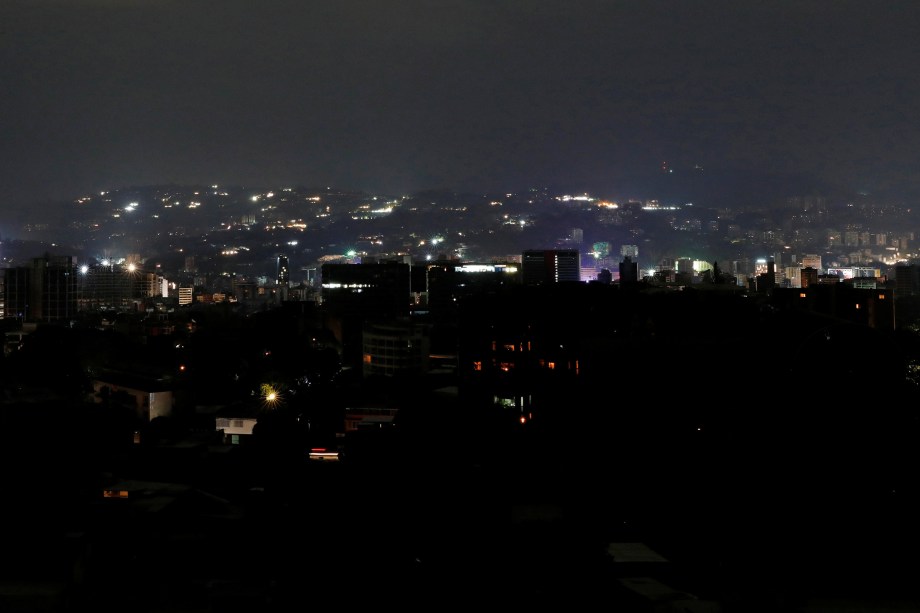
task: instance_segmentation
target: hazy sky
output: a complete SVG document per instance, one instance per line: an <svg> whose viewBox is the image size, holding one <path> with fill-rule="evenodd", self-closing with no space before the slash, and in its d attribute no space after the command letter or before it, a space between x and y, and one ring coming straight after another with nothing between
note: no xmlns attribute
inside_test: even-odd
<svg viewBox="0 0 920 613"><path fill-rule="evenodd" d="M756 174L872 191L918 192L920 156L920 1L859 1L439 0L0 0L0 212L35 202L125 186L163 183L333 186L396 193L432 188L512 191L537 185L570 185L614 193L638 188L667 161L675 176L701 165L708 177L739 176L756 192Z"/></svg>

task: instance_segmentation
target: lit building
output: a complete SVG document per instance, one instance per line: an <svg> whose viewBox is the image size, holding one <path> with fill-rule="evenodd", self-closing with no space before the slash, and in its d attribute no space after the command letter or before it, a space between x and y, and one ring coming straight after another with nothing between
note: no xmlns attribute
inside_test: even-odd
<svg viewBox="0 0 920 613"><path fill-rule="evenodd" d="M808 267L814 268L816 271L820 272L822 269L822 259L820 255L814 254L807 254L803 256L801 264L802 264L803 268Z"/></svg>
<svg viewBox="0 0 920 613"><path fill-rule="evenodd" d="M784 273L785 285L795 288L800 288L802 283L801 274L803 270L801 266L787 266L783 268Z"/></svg>
<svg viewBox="0 0 920 613"><path fill-rule="evenodd" d="M192 304L193 300L193 287L178 287L178 302L180 306L186 306Z"/></svg>

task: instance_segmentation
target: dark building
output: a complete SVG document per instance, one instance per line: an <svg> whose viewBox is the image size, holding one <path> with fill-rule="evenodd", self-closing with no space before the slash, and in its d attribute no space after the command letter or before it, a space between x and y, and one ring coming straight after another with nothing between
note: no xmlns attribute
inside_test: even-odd
<svg viewBox="0 0 920 613"><path fill-rule="evenodd" d="M458 305L465 297L475 294L499 291L503 288L521 283L520 268L517 264L479 264L451 262L440 262L418 266L413 266L413 270L419 270L424 273L424 279L427 310L435 321L455 321Z"/></svg>
<svg viewBox="0 0 920 613"><path fill-rule="evenodd" d="M633 261L631 257L627 255L619 265L619 279L621 285L637 283L639 279L639 271L638 262Z"/></svg>
<svg viewBox="0 0 920 613"><path fill-rule="evenodd" d="M277 255L276 274L276 282L279 287L287 287L290 283L290 276L288 258L284 255Z"/></svg>
<svg viewBox="0 0 920 613"><path fill-rule="evenodd" d="M881 330L893 330L895 326L895 312L894 291L887 288L879 288L871 289L854 287L847 283L817 283L806 288L774 288L771 297L772 305L782 310L811 312L851 323Z"/></svg>
<svg viewBox="0 0 920 613"><path fill-rule="evenodd" d="M277 295L279 301L283 302L289 299L288 293L290 285L290 274L288 260L287 256L280 254L277 256L276 269L276 282L278 294Z"/></svg>
<svg viewBox="0 0 920 613"><path fill-rule="evenodd" d="M811 266L802 268L801 273L801 282L800 284L803 289L818 283L819 270Z"/></svg>
<svg viewBox="0 0 920 613"><path fill-rule="evenodd" d="M920 294L920 266L914 265L897 265L895 269L894 281L897 294L900 297L914 296Z"/></svg>
<svg viewBox="0 0 920 613"><path fill-rule="evenodd" d="M578 250L525 250L522 255L522 281L524 285L538 285L550 283L571 282L580 282L580 259Z"/></svg>
<svg viewBox="0 0 920 613"><path fill-rule="evenodd" d="M363 333L362 374L366 377L377 375L390 376L405 374L419 375L428 371L430 348L430 325L418 322L408 317L381 322L367 322L364 326Z"/></svg>
<svg viewBox="0 0 920 613"><path fill-rule="evenodd" d="M160 294L158 287L158 278L156 274L145 272L134 266L119 266L112 264L97 264L97 265L81 267L78 272L76 286L76 294L79 311L113 310L120 311L135 311L149 299Z"/></svg>
<svg viewBox="0 0 920 613"><path fill-rule="evenodd" d="M46 256L39 258L34 258L29 266L3 269L3 293L4 317L18 319L31 322L49 322L69 319L77 313L76 260L71 256Z"/></svg>
<svg viewBox="0 0 920 613"><path fill-rule="evenodd" d="M368 264L324 264L321 271L322 285L320 304L326 323L343 347L343 362L354 367L360 366L362 359L362 328L369 321L383 321L409 316L411 300L410 265L396 260Z"/></svg>

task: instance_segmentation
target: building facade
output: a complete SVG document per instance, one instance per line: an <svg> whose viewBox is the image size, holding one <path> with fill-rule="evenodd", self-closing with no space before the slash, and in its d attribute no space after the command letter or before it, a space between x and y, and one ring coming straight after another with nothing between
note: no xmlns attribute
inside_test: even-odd
<svg viewBox="0 0 920 613"><path fill-rule="evenodd" d="M522 255L522 280L525 285L538 285L550 283L571 282L580 282L580 259L578 250L525 250Z"/></svg>

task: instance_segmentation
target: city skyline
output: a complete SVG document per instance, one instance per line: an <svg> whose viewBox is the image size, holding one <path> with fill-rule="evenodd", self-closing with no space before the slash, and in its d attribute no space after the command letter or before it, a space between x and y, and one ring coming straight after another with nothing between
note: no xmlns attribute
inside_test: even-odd
<svg viewBox="0 0 920 613"><path fill-rule="evenodd" d="M0 9L0 76L8 86L0 97L3 158L0 225L50 202L119 187L150 184L323 185L397 194L437 188L480 191L520 190L542 186L579 186L620 198L660 195L737 202L792 192L863 191L909 201L919 192L913 169L920 154L920 133L910 111L920 99L912 68L920 52L913 38L920 10L914 3L771 2L740 6L724 2L495 2L373 4L354 1L315 4L281 1L177 4L154 0L8 3Z"/></svg>

